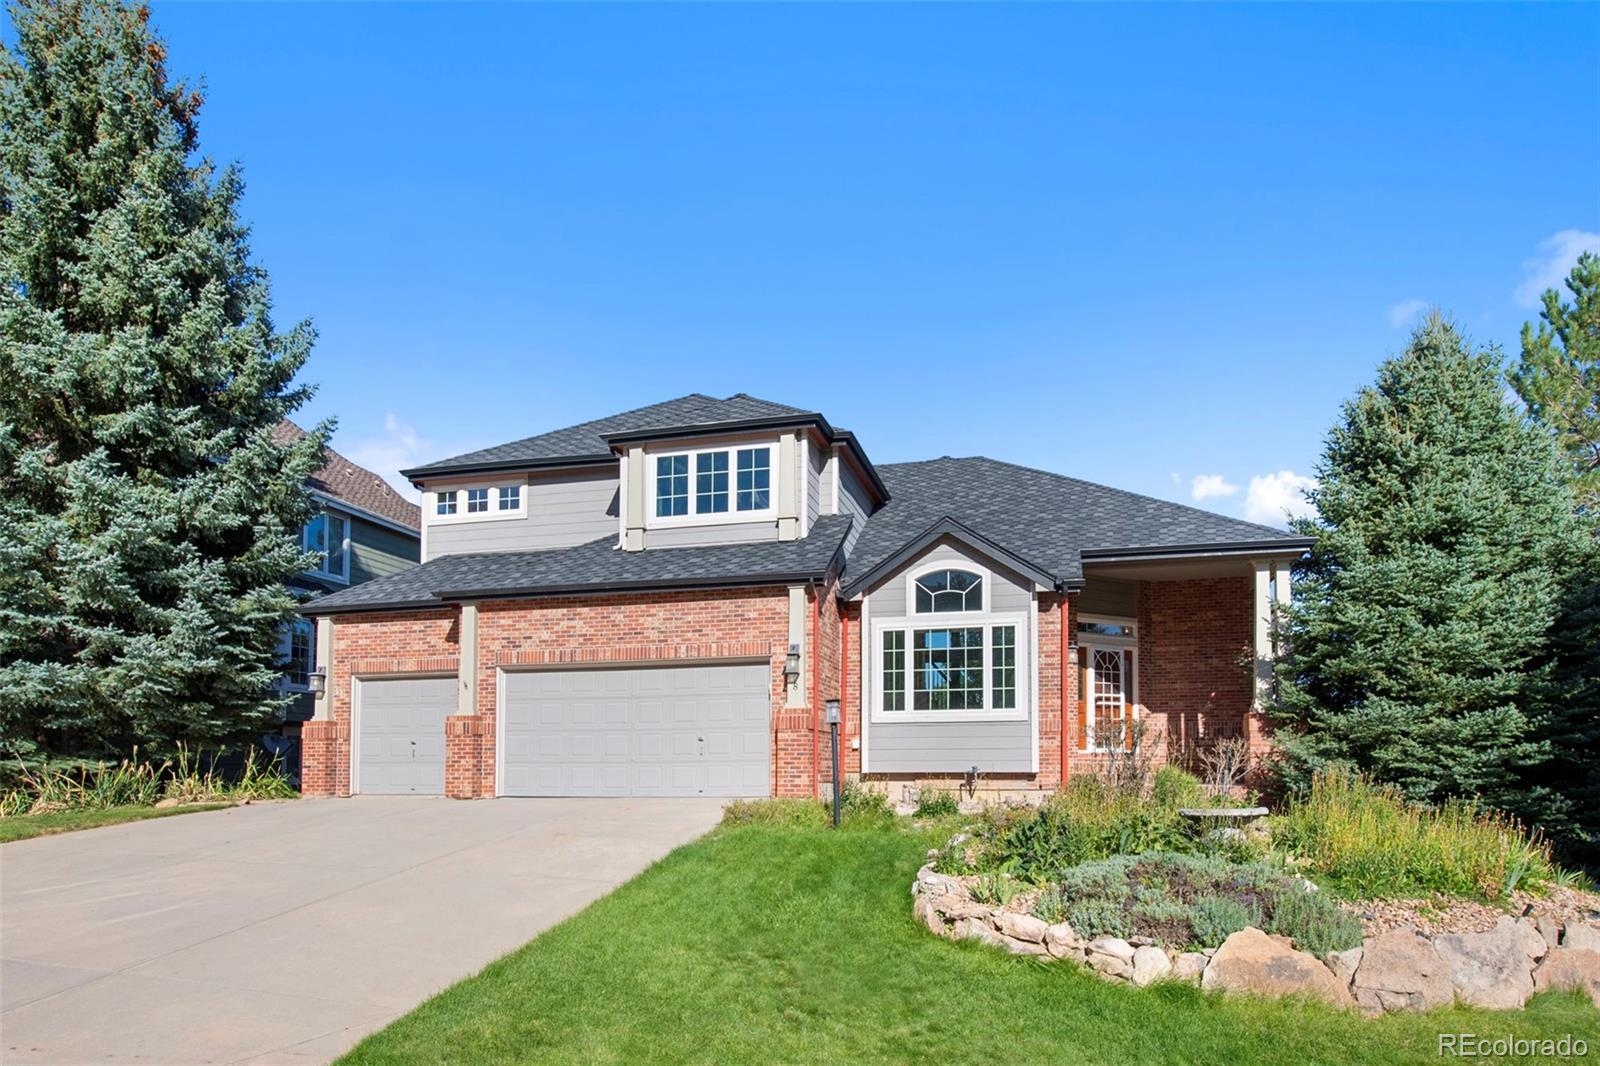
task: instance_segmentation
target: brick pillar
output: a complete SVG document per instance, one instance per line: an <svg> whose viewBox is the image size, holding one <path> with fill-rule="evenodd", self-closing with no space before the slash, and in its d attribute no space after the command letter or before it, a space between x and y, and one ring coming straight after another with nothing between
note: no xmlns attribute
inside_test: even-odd
<svg viewBox="0 0 1600 1066"><path fill-rule="evenodd" d="M488 793L484 791L482 770L485 723L483 718L475 714L450 716L445 719L445 796L457 799L472 799L492 794L492 782Z"/></svg>
<svg viewBox="0 0 1600 1066"><path fill-rule="evenodd" d="M306 796L348 796L350 792L349 782L350 738L348 722L324 719L304 722L301 732L301 793Z"/></svg>

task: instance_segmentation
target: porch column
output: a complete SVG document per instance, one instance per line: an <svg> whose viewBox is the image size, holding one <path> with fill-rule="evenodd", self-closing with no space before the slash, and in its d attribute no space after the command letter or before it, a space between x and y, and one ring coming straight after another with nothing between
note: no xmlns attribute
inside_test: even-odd
<svg viewBox="0 0 1600 1066"><path fill-rule="evenodd" d="M473 715L477 713L477 676L478 672L477 651L477 603L465 602L461 604L458 622L459 642L458 686L456 714L461 715Z"/></svg>
<svg viewBox="0 0 1600 1066"><path fill-rule="evenodd" d="M324 683L321 692L313 697L313 720L332 720L332 696L331 687L333 678L332 663L332 618L325 615L316 618L315 629L314 668L324 671Z"/></svg>
<svg viewBox="0 0 1600 1066"><path fill-rule="evenodd" d="M646 466L645 453L642 446L630 446L621 467L625 472L624 495L621 506L624 526L622 547L628 551L642 551L645 546L645 488Z"/></svg>

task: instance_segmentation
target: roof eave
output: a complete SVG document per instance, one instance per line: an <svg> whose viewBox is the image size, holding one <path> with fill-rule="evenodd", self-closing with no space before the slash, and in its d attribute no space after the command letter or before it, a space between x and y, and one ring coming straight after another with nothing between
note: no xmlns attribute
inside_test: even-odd
<svg viewBox="0 0 1600 1066"><path fill-rule="evenodd" d="M1314 538L1280 538L1250 542L1220 542L1080 550L1080 558L1085 564L1163 559L1226 556L1256 556L1301 555L1315 544Z"/></svg>
<svg viewBox="0 0 1600 1066"><path fill-rule="evenodd" d="M962 541L1039 584L1051 588L1061 588L1062 579L952 518L947 516L935 522L868 571L846 583L839 592L844 599L852 599L873 582L896 571L909 563L927 547L942 537L949 536Z"/></svg>
<svg viewBox="0 0 1600 1066"><path fill-rule="evenodd" d="M614 464L618 458L610 452L601 454L592 454L443 465L431 465L400 470L401 475L414 483L421 480L450 476L460 476L521 470L540 470L587 467Z"/></svg>
<svg viewBox="0 0 1600 1066"><path fill-rule="evenodd" d="M819 412L802 412L796 414L761 416L712 422L686 424L625 430L601 435L612 446L654 440L715 435L746 430L795 428L805 426L815 426L830 443L836 436L834 429Z"/></svg>

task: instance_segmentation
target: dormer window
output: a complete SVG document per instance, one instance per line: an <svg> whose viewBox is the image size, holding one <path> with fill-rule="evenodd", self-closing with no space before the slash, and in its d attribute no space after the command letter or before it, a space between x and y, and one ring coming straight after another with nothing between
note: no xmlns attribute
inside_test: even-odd
<svg viewBox="0 0 1600 1066"><path fill-rule="evenodd" d="M654 456L653 514L658 519L707 517L719 520L747 520L767 516L773 509L772 482L772 447L765 445L756 447L712 448Z"/></svg>
<svg viewBox="0 0 1600 1066"><path fill-rule="evenodd" d="M915 582L915 612L919 613L979 612L983 610L983 580L981 576L970 571L952 568L933 571L917 578Z"/></svg>
<svg viewBox="0 0 1600 1066"><path fill-rule="evenodd" d="M522 518L526 513L527 497L522 483L491 484L436 490L433 495L434 523L475 522Z"/></svg>
<svg viewBox="0 0 1600 1066"><path fill-rule="evenodd" d="M521 485L499 486L498 493L498 510L503 511L515 511L521 508Z"/></svg>
<svg viewBox="0 0 1600 1066"><path fill-rule="evenodd" d="M468 514L485 513L489 510L489 490L485 488L474 488L467 490L467 510Z"/></svg>
<svg viewBox="0 0 1600 1066"><path fill-rule="evenodd" d="M455 515L457 511L457 493L453 491L443 491L436 494L436 513L441 516Z"/></svg>

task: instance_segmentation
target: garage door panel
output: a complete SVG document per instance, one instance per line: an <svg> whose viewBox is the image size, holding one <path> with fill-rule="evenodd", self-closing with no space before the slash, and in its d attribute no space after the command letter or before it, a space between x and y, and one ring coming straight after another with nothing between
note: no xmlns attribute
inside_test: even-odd
<svg viewBox="0 0 1600 1066"><path fill-rule="evenodd" d="M557 671L511 672L502 675L505 742L502 788L509 795L766 795L769 791L769 667L764 664L729 666L659 667Z"/></svg>
<svg viewBox="0 0 1600 1066"><path fill-rule="evenodd" d="M456 711L456 678L406 678L363 680L359 687L357 785L359 792L374 794L442 794L444 781L444 719Z"/></svg>

